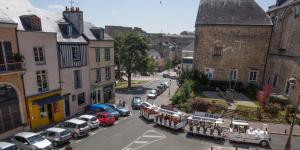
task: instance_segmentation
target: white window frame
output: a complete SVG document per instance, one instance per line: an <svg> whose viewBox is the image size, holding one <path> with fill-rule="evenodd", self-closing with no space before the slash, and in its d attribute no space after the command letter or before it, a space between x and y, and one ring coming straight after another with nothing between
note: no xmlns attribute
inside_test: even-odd
<svg viewBox="0 0 300 150"><path fill-rule="evenodd" d="M215 68L205 68L205 74L208 80L213 80L214 78L214 76Z"/></svg>
<svg viewBox="0 0 300 150"><path fill-rule="evenodd" d="M34 61L35 61L37 65L42 65L46 64L45 53L45 51L43 47L34 47L33 49ZM43 60L40 59L44 58L43 59ZM37 58L38 60L35 59Z"/></svg>
<svg viewBox="0 0 300 150"><path fill-rule="evenodd" d="M76 62L81 61L81 52L79 47L77 46L73 46L72 49L72 56L73 62Z"/></svg>
<svg viewBox="0 0 300 150"><path fill-rule="evenodd" d="M110 48L105 48L105 61L110 61L111 57L110 56Z"/></svg>
<svg viewBox="0 0 300 150"><path fill-rule="evenodd" d="M95 56L96 62L100 62L101 60L101 53L100 48L95 48Z"/></svg>
<svg viewBox="0 0 300 150"><path fill-rule="evenodd" d="M286 96L289 96L290 93L290 90L291 90L291 84L289 83L289 79L287 79L285 84L284 93ZM288 87L289 86L289 87ZM288 88L288 89L287 89Z"/></svg>
<svg viewBox="0 0 300 150"><path fill-rule="evenodd" d="M36 80L37 78L36 82L37 81L38 92L41 93L49 91L49 85L48 81L47 72L46 70L42 70L40 71L36 71ZM40 84L39 82L40 80Z"/></svg>
<svg viewBox="0 0 300 150"><path fill-rule="evenodd" d="M72 25L68 25L67 30L68 28L68 36L71 37L73 33L73 29Z"/></svg>
<svg viewBox="0 0 300 150"><path fill-rule="evenodd" d="M238 79L238 69L230 69L229 75L229 79L232 81L237 81Z"/></svg>
<svg viewBox="0 0 300 150"><path fill-rule="evenodd" d="M257 82L259 75L259 70L250 70L249 73L248 81L251 82ZM252 73L256 73L256 75L255 79L251 79L254 77L252 77Z"/></svg>

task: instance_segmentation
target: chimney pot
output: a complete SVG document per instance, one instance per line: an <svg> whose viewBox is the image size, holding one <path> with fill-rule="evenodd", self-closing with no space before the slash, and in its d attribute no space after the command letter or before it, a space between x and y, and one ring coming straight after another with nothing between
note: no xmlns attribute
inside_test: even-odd
<svg viewBox="0 0 300 150"><path fill-rule="evenodd" d="M71 12L74 12L74 7L71 7Z"/></svg>

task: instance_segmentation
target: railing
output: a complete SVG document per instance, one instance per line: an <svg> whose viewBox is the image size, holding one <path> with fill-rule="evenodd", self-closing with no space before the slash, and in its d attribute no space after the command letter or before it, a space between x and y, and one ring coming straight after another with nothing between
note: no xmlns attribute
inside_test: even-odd
<svg viewBox="0 0 300 150"><path fill-rule="evenodd" d="M25 63L23 62L15 62L17 63L12 63L0 64L0 73L6 72L19 71L24 71L25 69Z"/></svg>

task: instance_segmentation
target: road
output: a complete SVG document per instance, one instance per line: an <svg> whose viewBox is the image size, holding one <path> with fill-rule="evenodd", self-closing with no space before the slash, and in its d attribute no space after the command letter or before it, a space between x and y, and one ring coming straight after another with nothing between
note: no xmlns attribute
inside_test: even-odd
<svg viewBox="0 0 300 150"><path fill-rule="evenodd" d="M219 141L205 137L195 136L188 136L182 131L173 131L166 128L156 126L152 123L144 120L140 118L138 110L133 110L132 115L125 118L121 118L114 126L99 129L95 131L91 132L90 136L79 140L75 140L71 142L71 146L76 150L146 150L208 150L212 146L226 146L224 147L236 146L248 149L264 149L257 145L249 144L230 143L227 141ZM147 83L143 88L136 91L131 91L128 93L117 93L116 98L119 99L125 100L128 105L133 96L140 96L146 99L146 90L155 87L167 79L160 79L160 80ZM282 150L287 137L279 135L272 135L272 141L271 148L275 150ZM168 89L164 93L153 102L157 104L167 103L169 96ZM295 137L292 142L293 150L298 150L300 146L300 137ZM171 92L175 92L177 88L173 80L174 85L172 86Z"/></svg>

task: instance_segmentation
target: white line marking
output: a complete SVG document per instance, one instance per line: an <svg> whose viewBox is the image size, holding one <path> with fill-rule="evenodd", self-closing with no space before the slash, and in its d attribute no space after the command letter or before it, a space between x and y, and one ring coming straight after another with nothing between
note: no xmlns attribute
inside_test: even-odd
<svg viewBox="0 0 300 150"><path fill-rule="evenodd" d="M165 135L153 130L149 130L147 131L143 134L137 138L132 142L124 148L121 150L136 150L148 145L161 140L165 139L166 137ZM139 146L135 148L131 148L129 147L135 144L135 143L139 141L139 139L141 139L145 137L143 136L148 136L148 135L146 135L150 133L153 133L151 134L155 133L161 136L157 136L158 139L151 141L148 142L143 144L144 145ZM149 137L150 136L152 135L149 135ZM139 142L138 144L140 144Z"/></svg>
<svg viewBox="0 0 300 150"><path fill-rule="evenodd" d="M155 138L164 138L162 136L150 135L145 135L142 137Z"/></svg>
<svg viewBox="0 0 300 150"><path fill-rule="evenodd" d="M144 144L150 142L148 141L134 141L134 143L140 144Z"/></svg>

